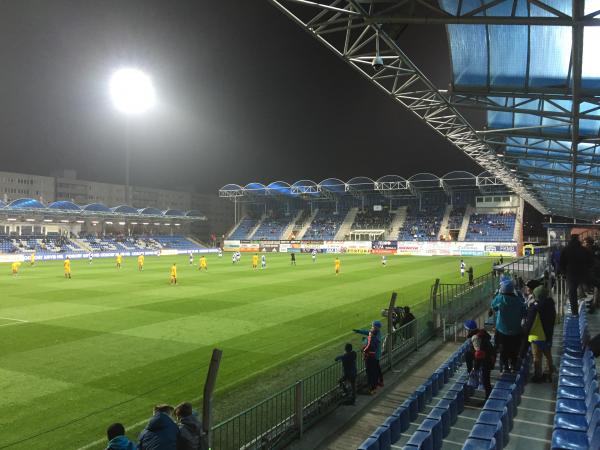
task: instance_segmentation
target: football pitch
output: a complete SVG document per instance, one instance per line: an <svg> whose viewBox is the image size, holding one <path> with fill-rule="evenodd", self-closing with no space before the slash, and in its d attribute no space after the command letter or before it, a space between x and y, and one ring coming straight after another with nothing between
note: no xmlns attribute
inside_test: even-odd
<svg viewBox="0 0 600 450"><path fill-rule="evenodd" d="M192 400L197 409L211 352L215 346L223 350L215 403L217 422L328 364L347 339L358 345L360 339L351 335L352 328L367 326L387 304L392 291L397 291L399 305L411 305L417 315L427 304L430 287L436 277L447 283L460 282L459 257L427 257L387 256L387 267L382 266L378 255L341 255L341 275L334 275L334 255L319 255L314 265L309 254L297 254L297 266L291 267L289 254L267 254L267 269L251 269L251 256L243 253L241 261L233 266L230 253L220 257L208 254L208 272L199 272L196 264L189 266L187 255L147 257L143 272L138 272L135 258L124 258L122 269L116 270L114 259L73 260L71 280L64 279L62 262L37 262L33 268L24 262L17 277L11 277L8 263L0 266L0 449L56 449L105 448L105 428L116 420L128 426L128 435L134 439L150 415L153 404ZM490 271L492 259L481 257L464 258L478 276ZM169 268L174 261L178 267L178 285L169 285Z"/></svg>

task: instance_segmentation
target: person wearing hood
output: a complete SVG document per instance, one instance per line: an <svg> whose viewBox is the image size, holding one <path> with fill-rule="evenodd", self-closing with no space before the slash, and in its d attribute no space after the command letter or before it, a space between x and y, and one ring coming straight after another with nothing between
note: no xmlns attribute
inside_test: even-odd
<svg viewBox="0 0 600 450"><path fill-rule="evenodd" d="M468 320L464 322L464 327L467 333L467 340L469 343L468 349L465 353L465 360L468 373L481 370L481 377L485 390L486 399L490 396L492 389L490 378L491 371L495 363L495 350L491 342L491 336L483 328L479 329L475 320Z"/></svg>
<svg viewBox="0 0 600 450"><path fill-rule="evenodd" d="M154 407L154 414L142 432L140 433L139 440L138 450L177 450L177 444L179 433L179 429L171 417L173 413L173 407L169 405L158 405Z"/></svg>
<svg viewBox="0 0 600 450"><path fill-rule="evenodd" d="M193 411L191 403L185 402L180 404L176 407L174 412L178 423L179 430L179 434L177 442L177 450L204 450L202 439L203 434L202 425Z"/></svg>
<svg viewBox="0 0 600 450"><path fill-rule="evenodd" d="M105 450L136 450L136 445L130 440L125 436L125 430L124 426L120 423L113 423L108 427L107 432L108 444Z"/></svg>
<svg viewBox="0 0 600 450"><path fill-rule="evenodd" d="M556 316L555 304L548 290L543 286L539 286L534 289L533 294L535 299L528 309L525 331L527 335L527 340L531 343L532 349L534 369L534 375L531 380L533 382L541 382L545 380L552 381L552 375L555 371L551 351L554 327ZM548 372L547 376L542 375L542 356L546 357Z"/></svg>
<svg viewBox="0 0 600 450"><path fill-rule="evenodd" d="M501 277L499 292L491 302L491 308L496 314L496 346L500 353L500 358L501 370L509 371L518 369L518 358L521 347L522 329L522 320L526 312L526 308L522 298L516 294L512 280L506 276Z"/></svg>

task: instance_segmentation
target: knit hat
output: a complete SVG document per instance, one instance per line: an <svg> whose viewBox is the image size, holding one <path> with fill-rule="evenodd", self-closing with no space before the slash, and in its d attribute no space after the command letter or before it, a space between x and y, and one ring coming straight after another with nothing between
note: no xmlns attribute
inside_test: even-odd
<svg viewBox="0 0 600 450"><path fill-rule="evenodd" d="M477 325L477 323L473 320L468 320L464 322L464 328L468 330L474 330L478 328Z"/></svg>
<svg viewBox="0 0 600 450"><path fill-rule="evenodd" d="M506 279L500 282L500 293L505 294L514 293L514 286L512 280L508 279Z"/></svg>
<svg viewBox="0 0 600 450"><path fill-rule="evenodd" d="M382 327L382 323L378 320L374 320L376 321L373 321L372 326L376 328L380 328Z"/></svg>
<svg viewBox="0 0 600 450"><path fill-rule="evenodd" d="M538 300L545 299L550 297L550 293L546 287L542 285L541 285L534 289L533 294L536 300Z"/></svg>

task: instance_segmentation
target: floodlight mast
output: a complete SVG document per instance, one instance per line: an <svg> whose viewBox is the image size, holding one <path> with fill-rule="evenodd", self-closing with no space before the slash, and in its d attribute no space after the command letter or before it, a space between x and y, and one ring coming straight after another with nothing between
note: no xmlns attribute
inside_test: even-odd
<svg viewBox="0 0 600 450"><path fill-rule="evenodd" d="M129 122L132 116L138 116L147 112L155 105L156 99L155 91L152 80L149 75L138 69L129 67L125 67L115 71L110 78L109 87L111 99L115 109L124 114L126 123L125 142L125 151L126 155L125 168L125 204L131 205L130 180L130 129Z"/></svg>

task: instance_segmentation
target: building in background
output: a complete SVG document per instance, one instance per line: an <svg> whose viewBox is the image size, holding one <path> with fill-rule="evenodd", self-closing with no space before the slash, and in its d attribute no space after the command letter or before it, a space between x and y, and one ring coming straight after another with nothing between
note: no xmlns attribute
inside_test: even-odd
<svg viewBox="0 0 600 450"><path fill-rule="evenodd" d="M82 206L94 203L100 203L110 207L125 205L125 185L77 179L75 170L62 170L49 176L44 176L6 172L0 172L0 200L7 204L15 200L26 198L33 198L47 205L58 200L68 200ZM139 209L149 207L161 210L198 211L203 215L209 217L208 221L200 222L192 227L192 232L202 241L209 242L213 233L217 240L233 226L233 206L220 201L216 194L192 194L192 188L178 191L139 186L131 186L132 207Z"/></svg>

